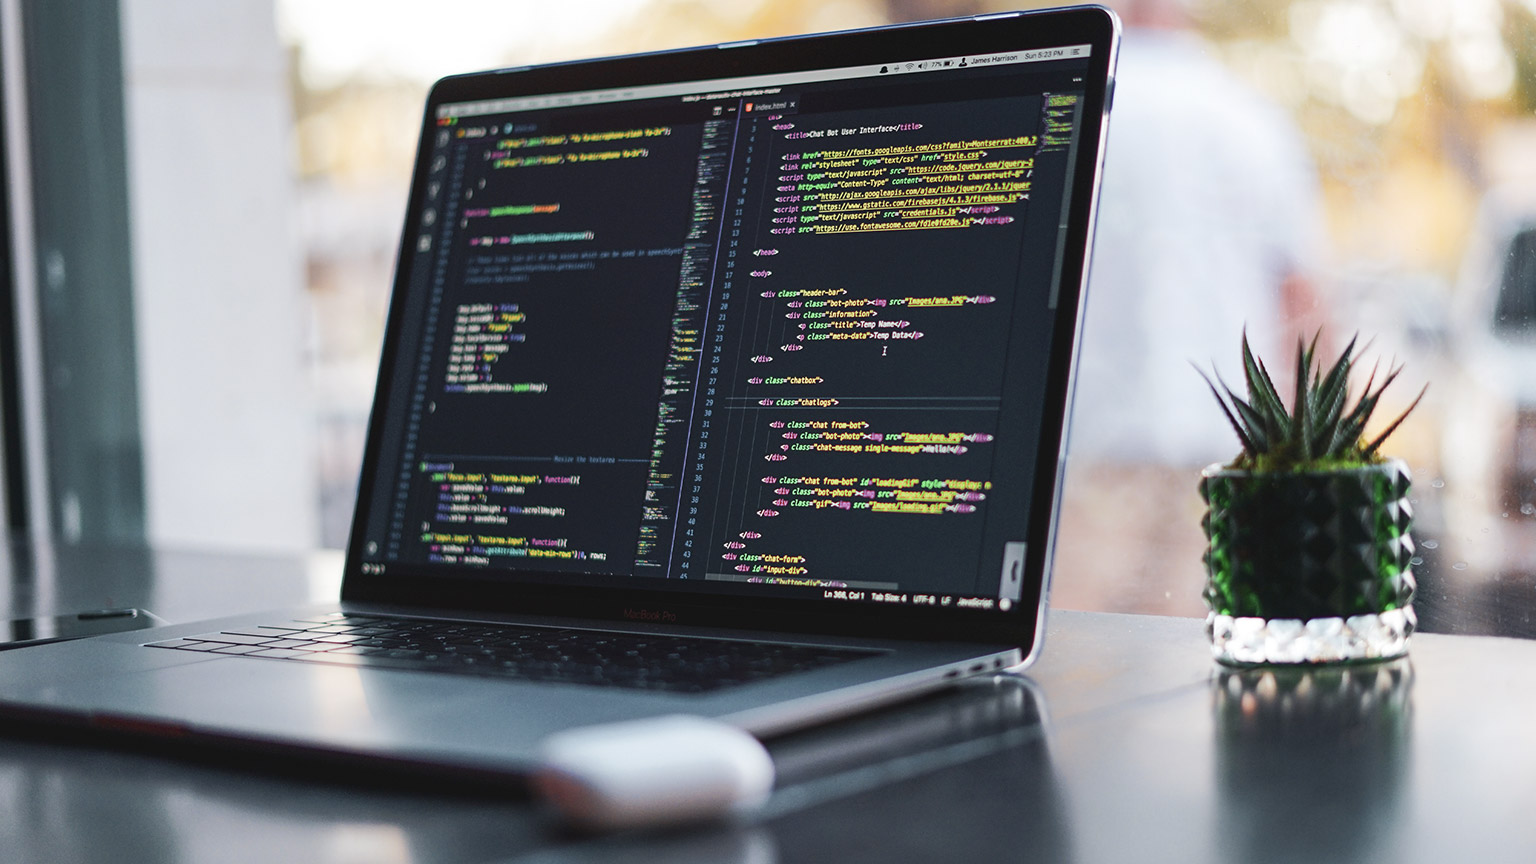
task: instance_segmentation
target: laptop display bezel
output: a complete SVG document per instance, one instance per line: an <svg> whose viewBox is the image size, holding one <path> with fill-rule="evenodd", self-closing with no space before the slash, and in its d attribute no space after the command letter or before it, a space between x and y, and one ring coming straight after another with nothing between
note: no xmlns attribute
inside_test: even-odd
<svg viewBox="0 0 1536 864"><path fill-rule="evenodd" d="M1070 213L1048 369L1042 435L1036 457L1022 595L1012 611L845 604L815 599L742 596L516 582L517 569L465 573L463 577L413 573L409 564L391 565L385 573L365 572L366 509L373 500L376 469L363 471L344 572L342 600L500 613L536 614L860 636L1035 645L1044 610L1074 356L1078 341L1091 231L1119 27L1114 15L1100 6L962 19L485 72L446 78L435 85L428 99L396 272L363 466L377 466L382 454L381 425L401 329L407 326L402 298L410 282L411 243L432 151L430 141L438 107L444 104L786 72L1079 44L1091 45L1091 63L1085 86L1077 163L1073 167Z"/></svg>

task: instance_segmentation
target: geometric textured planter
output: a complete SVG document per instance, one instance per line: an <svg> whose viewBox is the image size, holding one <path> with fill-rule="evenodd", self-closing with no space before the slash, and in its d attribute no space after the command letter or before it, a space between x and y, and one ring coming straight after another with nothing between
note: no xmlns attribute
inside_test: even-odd
<svg viewBox="0 0 1536 864"><path fill-rule="evenodd" d="M1255 473L1212 466L1203 471L1199 489L1208 509L1202 523L1207 540L1205 601L1208 607L1207 628L1216 660L1235 665L1335 662L1393 657L1403 654L1416 623L1411 604L1415 587L1410 561L1415 550L1411 538L1412 509L1407 497L1410 479L1406 464L1395 460L1360 468L1316 473Z"/></svg>

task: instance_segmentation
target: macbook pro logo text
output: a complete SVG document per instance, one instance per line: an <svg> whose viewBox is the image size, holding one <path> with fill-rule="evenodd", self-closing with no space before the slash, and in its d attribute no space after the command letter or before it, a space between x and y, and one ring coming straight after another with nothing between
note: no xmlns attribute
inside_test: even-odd
<svg viewBox="0 0 1536 864"><path fill-rule="evenodd" d="M623 611L624 618L630 620L666 623L675 623L678 619L674 612L667 610L639 609L626 607Z"/></svg>

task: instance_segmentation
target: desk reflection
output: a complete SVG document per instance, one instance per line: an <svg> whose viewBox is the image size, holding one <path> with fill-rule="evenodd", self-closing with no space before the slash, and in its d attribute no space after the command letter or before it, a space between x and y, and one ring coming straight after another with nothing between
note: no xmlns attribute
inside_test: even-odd
<svg viewBox="0 0 1536 864"><path fill-rule="evenodd" d="M892 860L996 861L998 849L1017 850L1019 860L1050 862L1074 860L1068 809L1051 759L1051 728L1043 696L1029 679L1002 675L989 681L974 681L910 706L789 737L771 747L780 770L780 787L769 807L766 824L775 838L780 861L888 862Z"/></svg>
<svg viewBox="0 0 1536 864"><path fill-rule="evenodd" d="M970 682L912 704L783 737L770 745L780 780L771 801L752 823L683 831L640 832L597 838L524 857L503 859L507 864L623 864L664 861L691 864L791 864L795 862L996 861L998 848L1018 850L1021 860L1053 862L1072 860L1067 814L1050 759L1048 719L1039 691L1026 679L1004 676L989 680Z"/></svg>
<svg viewBox="0 0 1536 864"><path fill-rule="evenodd" d="M747 825L706 825L651 832L639 835L627 834L594 838L580 844L499 860L494 864L662 864L779 864L781 859L771 833L762 827Z"/></svg>
<svg viewBox="0 0 1536 864"><path fill-rule="evenodd" d="M1217 746L1219 848L1232 860L1267 860L1278 847L1290 850L1297 860L1371 860L1390 857L1383 848L1395 845L1394 831L1408 806L1400 798L1411 768L1413 666L1408 658L1387 663L1308 669L1223 670L1212 681Z"/></svg>
<svg viewBox="0 0 1536 864"><path fill-rule="evenodd" d="M14 816L1 844L19 860L71 860L86 864L143 860L172 864L183 861L269 862L275 860L400 862L688 862L692 864L773 864L803 861L994 860L996 848L1019 848L1031 860L1071 860L1071 837L1049 750L1049 722L1034 685L1015 677L976 682L904 706L793 735L772 743L781 785L763 814L750 823L589 838L570 835L519 797L471 792L456 794L436 782L425 790L391 775L338 782L352 769L300 760L249 760L221 755L215 764L197 764L165 748L146 754L42 738L10 739L0 751L0 809Z"/></svg>
<svg viewBox="0 0 1536 864"><path fill-rule="evenodd" d="M275 861L366 862L373 864L469 864L546 846L548 837L527 803L515 796L457 793L439 783L422 793L419 784L392 775L363 773L340 765L219 755L220 765L198 764L163 747L151 755L99 747L11 737L0 750L0 811L10 815L0 835L0 857L7 861L65 861L89 864L208 862L268 864Z"/></svg>

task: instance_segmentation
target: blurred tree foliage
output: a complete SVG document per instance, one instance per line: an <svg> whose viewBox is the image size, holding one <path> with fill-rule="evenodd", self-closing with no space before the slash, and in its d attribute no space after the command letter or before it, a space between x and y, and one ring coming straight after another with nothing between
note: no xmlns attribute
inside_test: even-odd
<svg viewBox="0 0 1536 864"><path fill-rule="evenodd" d="M1516 70L1514 100L1514 107L1520 114L1531 115L1536 114L1536 11L1521 3L1512 3L1507 5L1505 25L1503 34L1505 42L1513 56Z"/></svg>
<svg viewBox="0 0 1536 864"><path fill-rule="evenodd" d="M1531 120L1536 111L1536 0L1107 0L1133 28L1138 25L1182 26L1199 34L1232 72L1289 112L1305 135L1323 183L1335 259L1381 261L1451 277L1459 264L1462 242L1473 209L1491 181L1484 144L1499 131ZM1043 0L651 0L623 20L595 21L588 41L561 45L562 56L611 54L1055 5ZM377 146L366 152L346 130L362 127L398 129L392 140L408 141L424 82L357 81L316 93L296 84L298 147L305 176L365 174L407 161L403 155Z"/></svg>

